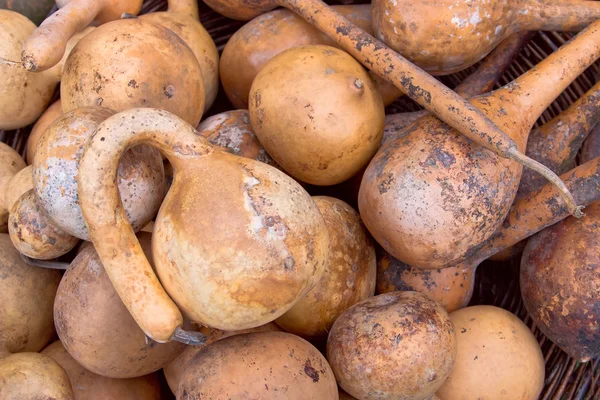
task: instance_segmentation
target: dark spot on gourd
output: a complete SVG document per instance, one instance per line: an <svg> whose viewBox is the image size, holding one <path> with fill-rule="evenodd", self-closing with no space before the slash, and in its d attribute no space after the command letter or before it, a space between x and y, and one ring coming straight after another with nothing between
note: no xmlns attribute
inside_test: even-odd
<svg viewBox="0 0 600 400"><path fill-rule="evenodd" d="M293 270L294 264L295 266L295 261L293 257L289 256L284 259L284 268L287 270Z"/></svg>
<svg viewBox="0 0 600 400"><path fill-rule="evenodd" d="M314 383L319 382L319 375L318 371L313 368L309 359L307 359L305 364L304 366L304 370L305 374L311 378Z"/></svg>
<svg viewBox="0 0 600 400"><path fill-rule="evenodd" d="M167 85L164 89L164 93L169 99L173 97L175 93L175 88L171 85Z"/></svg>

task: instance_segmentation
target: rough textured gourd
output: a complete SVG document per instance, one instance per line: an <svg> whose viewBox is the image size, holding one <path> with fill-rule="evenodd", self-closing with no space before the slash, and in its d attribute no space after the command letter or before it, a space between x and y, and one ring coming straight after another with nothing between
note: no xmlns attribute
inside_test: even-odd
<svg viewBox="0 0 600 400"><path fill-rule="evenodd" d="M0 359L11 353L40 351L54 336L52 306L61 276L61 272L56 270L39 268L26 264L21 258L18 252L13 246L8 235L0 233L0 276L4 277L0 282L0 302L2 306L0 310Z"/></svg>
<svg viewBox="0 0 600 400"><path fill-rule="evenodd" d="M54 320L59 338L71 356L86 369L100 375L112 378L130 378L142 376L157 371L178 356L186 348L183 344L176 342L159 344L147 339L145 335L139 328L116 293L93 246L85 247L76 257L60 282L54 305ZM151 255L151 234L139 233L140 242L146 254Z"/></svg>
<svg viewBox="0 0 600 400"><path fill-rule="evenodd" d="M266 151L256 136L250 122L250 117L247 110L233 110L211 116L200 123L197 129L200 134L204 137L212 144L223 148L230 153L243 157L251 158L268 164L277 167L277 164Z"/></svg>
<svg viewBox="0 0 600 400"><path fill-rule="evenodd" d="M545 370L543 354L535 337L526 325L515 315L501 308L490 306L473 306L451 313L450 318L455 327L457 347L456 359L451 374L437 392L438 397L443 400L484 399L494 400L509 399L538 400L544 385Z"/></svg>
<svg viewBox="0 0 600 400"><path fill-rule="evenodd" d="M335 377L324 356L308 342L296 336L282 332L259 332L232 336L218 341L204 348L191 359L182 377L178 390L177 398L181 400L190 400L202 397L219 398L225 393L227 398L258 398L266 400L319 400L323 399L338 400L338 392Z"/></svg>
<svg viewBox="0 0 600 400"><path fill-rule="evenodd" d="M216 98L219 86L219 54L214 42L209 34L199 21L198 3L197 0L170 0L168 11L164 12L158 12L141 15L141 19L162 25L175 33L190 47L199 63L202 75L205 93L204 111L207 111L211 106Z"/></svg>
<svg viewBox="0 0 600 400"><path fill-rule="evenodd" d="M323 274L328 251L328 233L322 217L315 203L299 184L279 170L261 162L236 156L216 149L180 118L163 110L147 109L134 109L117 114L100 125L86 146L79 170L79 196L84 217L94 244L117 292L144 332L156 341L168 341L181 332L182 316L175 303L195 322L224 330L240 330L262 325L277 318L290 308L317 283ZM143 256L129 224L124 217L123 210L114 181L118 158L122 151L134 143L155 145L166 155L174 170L174 180L155 221L153 240L153 255L160 284ZM138 292L140 287L145 287L145 294Z"/></svg>
<svg viewBox="0 0 600 400"><path fill-rule="evenodd" d="M422 400L429 399L442 384L450 373L456 354L456 341L454 328L446 311L439 304L422 294L415 292L393 292L366 299L346 310L335 322L330 332L327 345L327 358L335 374L337 381L341 388L354 397L366 400L385 400L389 399Z"/></svg>
<svg viewBox="0 0 600 400"><path fill-rule="evenodd" d="M329 238L329 255L323 276L314 288L301 299L288 311L275 321L286 331L310 339L326 339L331 327L340 314L353 305L364 299L374 295L375 290L376 268L375 248L357 212L343 201L328 196L316 196L312 198L318 206L328 228Z"/></svg>
<svg viewBox="0 0 600 400"><path fill-rule="evenodd" d="M4 400L41 399L68 400L75 400L68 377L62 367L52 359L42 354L27 352L12 355L0 360L0 397Z"/></svg>
<svg viewBox="0 0 600 400"><path fill-rule="evenodd" d="M94 400L98 399L107 400L161 400L160 382L156 374L152 374L140 377L127 379L119 379L109 378L99 375L87 370L78 363L66 350L60 341L55 341L44 349L41 353L49 357L59 364L65 371L70 381L75 400Z"/></svg>
<svg viewBox="0 0 600 400"><path fill-rule="evenodd" d="M113 111L97 107L82 107L61 116L48 127L40 140L33 164L33 179L36 196L40 206L57 227L74 236L84 240L90 240L89 234L82 215L77 192L77 180L80 161L86 141L101 122L111 115ZM158 151L147 146L139 146L128 150L120 160L117 182L125 205L128 219L137 231L147 224L157 213L165 193L165 180L162 159Z"/></svg>
<svg viewBox="0 0 600 400"><path fill-rule="evenodd" d="M208 345L218 340L235 335L242 334L259 332L282 331L273 321L269 323L255 328L237 331L225 331L203 327L200 328L200 332L206 335L206 340L204 344L196 346L188 345L185 349L179 356L164 367L163 371L170 389L176 396L179 383L189 361L201 350Z"/></svg>
<svg viewBox="0 0 600 400"><path fill-rule="evenodd" d="M0 0L0 9L7 9L23 15L33 22L34 24L39 25L48 15L55 4L55 0L39 0L35 1L27 0Z"/></svg>
<svg viewBox="0 0 600 400"><path fill-rule="evenodd" d="M347 54L333 47L320 45L294 48L273 57L260 71L254 80L251 88L249 109L251 122L257 136L267 151L284 170L299 180L316 185L332 185L347 180L368 163L380 144L384 121L384 110L381 96L373 81L360 64Z"/></svg>
<svg viewBox="0 0 600 400"><path fill-rule="evenodd" d="M32 164L34 155L37 149L38 144L41 137L44 132L49 125L62 115L62 107L60 99L58 100L48 107L48 108L40 117L36 122L31 131L27 140L26 149L26 160L28 164Z"/></svg>
<svg viewBox="0 0 600 400"><path fill-rule="evenodd" d="M6 232L9 213L6 196L6 192L7 186L10 181L18 172L26 167L24 160L21 157L13 148L2 142L0 142L0 232Z"/></svg>
<svg viewBox="0 0 600 400"><path fill-rule="evenodd" d="M538 233L529 240L522 257L520 274L521 290L525 305L536 325L546 336L571 356L582 362L586 362L600 355L600 332L598 328L600 321L600 274L598 229L600 225L600 203L596 202L586 208L586 217L579 221L568 218Z"/></svg>
<svg viewBox="0 0 600 400"><path fill-rule="evenodd" d="M21 57L28 71L44 71L56 65L66 52L67 43L71 37L94 21L99 24L114 20L119 19L123 13L136 14L141 10L142 0L56 0L60 9L49 17L36 29L31 34L23 44L21 53Z"/></svg>
<svg viewBox="0 0 600 400"><path fill-rule="evenodd" d="M338 47L337 44L293 12L283 9L278 9L259 16L246 24L234 33L224 47L219 67L222 84L228 98L236 108L248 108L250 88L254 79L260 70L271 58L288 49L309 45L327 45ZM367 4L362 5L345 5L331 6L334 10L354 24L372 35L371 22L371 7ZM375 76L376 81L382 94L385 106L389 104L403 93L385 80Z"/></svg>
<svg viewBox="0 0 600 400"><path fill-rule="evenodd" d="M61 82L61 100L64 113L80 107L91 106L100 106L111 109L117 112L136 107L156 107L172 112L194 126L200 121L205 105L205 92L201 68L194 54L181 38L167 28L138 18L113 21L99 27L75 46L65 64Z"/></svg>
<svg viewBox="0 0 600 400"><path fill-rule="evenodd" d="M363 221L378 243L394 257L414 267L433 269L455 265L467 254L476 250L500 225L508 212L517 192L522 170L521 165L489 153L475 143L468 140L434 117L424 117L412 125L406 135L387 142L373 158L363 177L359 194L359 208ZM520 150L524 151L529 132L539 116L563 90L600 56L600 22L592 25L532 69L511 83L491 93L470 100L515 139Z"/></svg>
<svg viewBox="0 0 600 400"><path fill-rule="evenodd" d="M588 136L583 145L580 154L580 158L581 164L591 160L596 157L600 156L600 123L594 127Z"/></svg>
<svg viewBox="0 0 600 400"><path fill-rule="evenodd" d="M22 128L34 122L46 109L60 80L61 72L68 53L79 40L83 36L94 28L89 28L77 34L68 41L66 54L53 68L42 73L35 74L24 69L21 63L16 61L20 58L21 45L35 28L35 25L25 17L17 13L7 10L0 10L0 41L2 45L0 52L0 75L2 79L0 83L0 98L4 99L0 105L0 129L7 130Z"/></svg>
<svg viewBox="0 0 600 400"><path fill-rule="evenodd" d="M79 243L79 239L71 235L60 228L51 220L41 208L33 190L31 188L19 198L13 205L10 211L9 220L9 232L11 241L20 253L34 259L47 260L56 258L68 253L71 250Z"/></svg>
<svg viewBox="0 0 600 400"><path fill-rule="evenodd" d="M435 75L442 75L457 72L474 64L495 48L504 39L514 32L543 30L554 31L579 31L600 18L600 4L593 1L573 1L541 2L529 0L521 1L493 2L477 0L471 2L434 0L426 3L415 3L405 0L374 0L372 5L373 11L373 27L378 38L426 71Z"/></svg>

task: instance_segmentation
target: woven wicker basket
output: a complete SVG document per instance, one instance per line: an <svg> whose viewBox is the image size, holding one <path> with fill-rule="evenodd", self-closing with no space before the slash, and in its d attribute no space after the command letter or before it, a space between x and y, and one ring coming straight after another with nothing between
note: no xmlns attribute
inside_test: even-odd
<svg viewBox="0 0 600 400"><path fill-rule="evenodd" d="M492 304L511 311L527 323L535 334L542 348L546 363L546 382L540 400L600 400L600 358L583 364L569 357L542 334L535 326L527 314L521 297L519 285L519 259L507 262L485 262L477 269L475 293L471 304ZM538 32L509 68L498 84L499 87L512 81L538 63L571 38L572 34L551 32ZM546 122L565 109L593 86L596 76L600 77L600 67L596 65L585 72L545 111L538 121L538 125ZM208 31L221 52L229 37L245 23L231 20L214 12L204 4L200 3L201 22ZM0 131L0 141L7 143L23 154L31 126L23 129L8 132ZM387 108L387 113L419 110L420 106L406 98L401 98ZM475 66L458 73L440 78L448 87L455 87L474 70ZM218 98L206 117L233 108L221 89ZM145 0L142 13L166 10L167 0ZM358 0L326 1L330 4L354 4L369 2ZM167 388L164 392L164 398L172 397L170 392Z"/></svg>

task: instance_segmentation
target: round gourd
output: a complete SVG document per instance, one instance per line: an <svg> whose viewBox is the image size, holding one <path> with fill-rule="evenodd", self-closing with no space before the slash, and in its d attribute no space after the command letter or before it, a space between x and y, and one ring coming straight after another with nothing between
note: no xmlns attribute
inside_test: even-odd
<svg viewBox="0 0 600 400"><path fill-rule="evenodd" d="M62 115L62 107L60 99L55 102L42 114L33 127L28 138L26 148L27 149L26 156L26 160L28 164L33 164L33 158L42 135L49 125Z"/></svg>
<svg viewBox="0 0 600 400"><path fill-rule="evenodd" d="M0 142L0 232L6 232L9 210L5 196L8 183L18 172L26 167L24 160L21 157L13 148L2 142Z"/></svg>
<svg viewBox="0 0 600 400"><path fill-rule="evenodd" d="M382 138L384 123L384 110L381 96L374 82L362 66L347 53L329 46L304 46L285 51L272 58L260 71L251 86L249 108L251 122L257 136L267 151L280 166L295 178L308 183L319 185L332 185L348 179L365 166L377 150Z"/></svg>
<svg viewBox="0 0 600 400"><path fill-rule="evenodd" d="M32 166L27 166L18 172L7 182L6 186L3 190L5 191L4 203L9 211L17 200L24 194L29 191L33 189L32 174Z"/></svg>

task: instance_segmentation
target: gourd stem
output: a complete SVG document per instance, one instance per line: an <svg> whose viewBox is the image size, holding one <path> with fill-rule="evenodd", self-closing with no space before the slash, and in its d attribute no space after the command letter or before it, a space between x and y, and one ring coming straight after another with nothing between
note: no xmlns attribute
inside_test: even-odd
<svg viewBox="0 0 600 400"><path fill-rule="evenodd" d="M575 32L579 31L600 18L600 2L596 1L552 1L530 2L530 6L519 12L519 17L522 22L518 26L523 30L528 30L535 31L539 30L552 31L560 31Z"/></svg>
<svg viewBox="0 0 600 400"><path fill-rule="evenodd" d="M197 0L168 0L168 11L173 13L184 14L191 17L196 20L199 20L199 15L198 4Z"/></svg>
<svg viewBox="0 0 600 400"><path fill-rule="evenodd" d="M39 260L31 258L25 255L20 253L21 259L29 265L42 268L51 269L63 270L67 270L70 264L68 263Z"/></svg>
<svg viewBox="0 0 600 400"><path fill-rule="evenodd" d="M186 331L178 327L175 331L172 338L174 340L187 345L195 346L202 345L206 343L206 336L200 332Z"/></svg>
<svg viewBox="0 0 600 400"><path fill-rule="evenodd" d="M515 148L514 150L509 152L510 158L539 173L558 188L559 193L566 205L570 213L577 218L581 218L583 215L582 211L584 207L582 206L578 206L569 190L562 180L552 171L540 163L524 155Z"/></svg>
<svg viewBox="0 0 600 400"><path fill-rule="evenodd" d="M14 61L10 60L0 57L0 64L3 64L8 66L12 66L24 68L24 62L20 61Z"/></svg>

